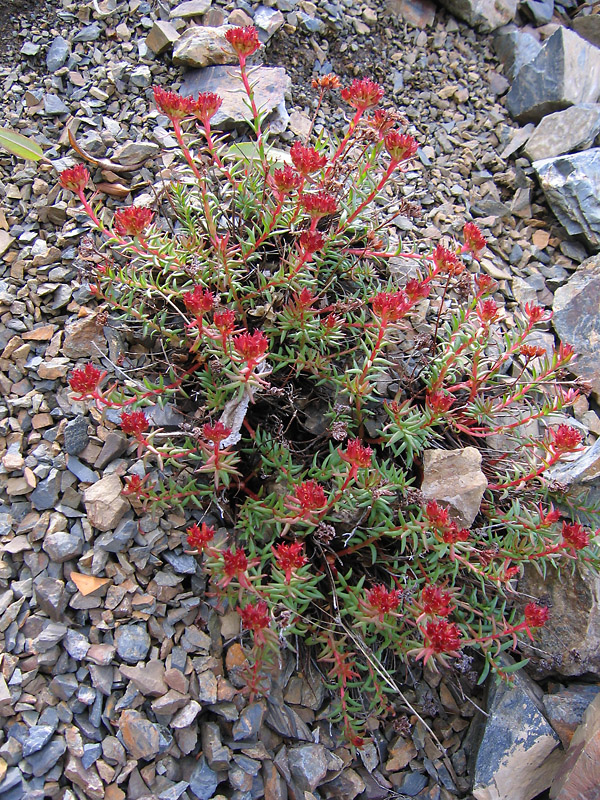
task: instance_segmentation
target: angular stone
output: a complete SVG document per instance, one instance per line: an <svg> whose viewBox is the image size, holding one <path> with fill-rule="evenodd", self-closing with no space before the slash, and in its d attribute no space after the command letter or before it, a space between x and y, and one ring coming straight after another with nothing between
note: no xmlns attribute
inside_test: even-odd
<svg viewBox="0 0 600 800"><path fill-rule="evenodd" d="M538 40L529 33L519 30L512 24L499 29L495 34L493 41L493 46L498 58L503 65L505 75L510 81L514 80L523 66L533 60L538 54L542 46Z"/></svg>
<svg viewBox="0 0 600 800"><path fill-rule="evenodd" d="M53 41L47 52L46 59L47 68L49 72L55 72L63 66L69 56L70 50L70 43L61 36L57 36Z"/></svg>
<svg viewBox="0 0 600 800"><path fill-rule="evenodd" d="M225 34L233 26L222 26L218 28L208 27L191 27L178 40L173 51L173 63L177 65L198 68L208 67L213 65L236 64L238 60L236 53L226 39Z"/></svg>
<svg viewBox="0 0 600 800"><path fill-rule="evenodd" d="M94 767L85 768L80 759L70 754L65 769L64 776L82 790L86 797L90 798L90 800L103 800L105 795L103 783Z"/></svg>
<svg viewBox="0 0 600 800"><path fill-rule="evenodd" d="M313 792L322 781L328 770L328 761L325 746L318 744L306 744L293 747L288 749L288 761L291 774L297 784L302 791Z"/></svg>
<svg viewBox="0 0 600 800"><path fill-rule="evenodd" d="M532 161L537 161L588 148L600 132L600 104L582 104L545 116L540 122L527 142L523 150L524 154Z"/></svg>
<svg viewBox="0 0 600 800"><path fill-rule="evenodd" d="M128 448L129 442L126 436L118 432L112 431L107 436L101 451L94 464L95 468L102 469L114 460L124 454Z"/></svg>
<svg viewBox="0 0 600 800"><path fill-rule="evenodd" d="M46 478L38 483L37 487L32 493L30 497L32 503L35 509L41 511L55 508L58 502L60 486L60 474L57 469L52 469Z"/></svg>
<svg viewBox="0 0 600 800"><path fill-rule="evenodd" d="M254 15L253 24L257 27L260 41L265 43L281 28L285 21L283 14L278 10L274 8L270 8L261 5L256 10Z"/></svg>
<svg viewBox="0 0 600 800"><path fill-rule="evenodd" d="M587 707L582 724L575 732L563 763L553 780L550 792L551 800L600 800L600 695Z"/></svg>
<svg viewBox="0 0 600 800"><path fill-rule="evenodd" d="M424 29L434 24L436 7L432 0L387 0L386 7L386 12L393 16L398 16L403 20L411 25L420 29Z"/></svg>
<svg viewBox="0 0 600 800"><path fill-rule="evenodd" d="M554 0L521 0L520 9L524 11L527 16L531 18L536 26L541 26L547 24L552 20L554 11Z"/></svg>
<svg viewBox="0 0 600 800"><path fill-rule="evenodd" d="M63 355L71 359L90 359L97 361L99 354L107 354L107 345L103 330L103 325L96 313L85 317L76 319L66 323L62 351Z"/></svg>
<svg viewBox="0 0 600 800"><path fill-rule="evenodd" d="M46 94L44 97L44 113L48 116L56 116L69 113L69 109L59 96L52 94Z"/></svg>
<svg viewBox="0 0 600 800"><path fill-rule="evenodd" d="M64 532L59 532L47 534L42 545L43 549L54 563L63 563L77 557L83 553L83 541L80 537Z"/></svg>
<svg viewBox="0 0 600 800"><path fill-rule="evenodd" d="M198 760L196 766L189 779L189 788L198 800L208 800L213 797L217 786L219 782L219 777L216 772L209 767L203 755Z"/></svg>
<svg viewBox="0 0 600 800"><path fill-rule="evenodd" d="M554 693L544 695L543 702L546 715L550 723L559 736L564 748L568 747L577 728L582 722L587 708L600 692L600 685L594 684L571 684Z"/></svg>
<svg viewBox="0 0 600 800"><path fill-rule="evenodd" d="M137 666L132 666L120 665L119 670L124 677L128 678L139 691L146 696L155 697L159 697L163 695L168 691L168 687L164 679L165 670L163 662L156 660L151 660L145 664L141 664Z"/></svg>
<svg viewBox="0 0 600 800"><path fill-rule="evenodd" d="M250 120L250 113L245 103L247 97L240 80L239 68L213 66L187 73L180 92L185 96L196 96L201 92L214 92L223 98L223 103L210 122L215 129L229 130ZM290 90L291 80L283 68L259 67L252 72L256 104L267 116L273 113L284 101Z"/></svg>
<svg viewBox="0 0 600 800"><path fill-rule="evenodd" d="M73 37L73 43L95 41L100 37L102 30L97 21L86 26Z"/></svg>
<svg viewBox="0 0 600 800"><path fill-rule="evenodd" d="M485 726L475 761L473 795L477 800L531 800L550 786L553 776L563 757L558 737L541 712L535 684L523 671L514 673L514 685L510 686L492 681L489 688Z"/></svg>
<svg viewBox="0 0 600 800"><path fill-rule="evenodd" d="M151 705L153 712L157 715L170 715L174 714L189 703L189 695L182 694L170 688L167 693L154 701Z"/></svg>
<svg viewBox="0 0 600 800"><path fill-rule="evenodd" d="M203 722L201 727L202 735L202 749L205 757L211 769L217 771L222 770L227 768L231 759L231 752L229 748L224 746L222 742L220 729L217 723L211 722Z"/></svg>
<svg viewBox="0 0 600 800"><path fill-rule="evenodd" d="M138 521L127 519L121 521L114 531L108 531L97 538L95 542L95 546L106 551L114 553L124 552L130 542L139 530Z"/></svg>
<svg viewBox="0 0 600 800"><path fill-rule="evenodd" d="M61 736L55 738L42 749L27 758L34 777L39 777L44 775L50 771L59 761L62 757L66 749L65 739Z"/></svg>
<svg viewBox="0 0 600 800"><path fill-rule="evenodd" d="M434 500L449 509L451 518L464 527L470 527L478 513L483 495L487 486L487 480L481 469L481 453L472 447L448 451L442 450L424 450L424 469L421 490L427 500Z"/></svg>
<svg viewBox="0 0 600 800"><path fill-rule="evenodd" d="M73 419L69 421L64 430L64 443L66 452L71 455L77 455L82 452L89 443L88 423L85 417L79 415Z"/></svg>
<svg viewBox="0 0 600 800"><path fill-rule="evenodd" d="M598 47L600 46L600 16L597 14L592 14L588 15L579 15L571 21L571 26L575 32L585 40Z"/></svg>
<svg viewBox="0 0 600 800"><path fill-rule="evenodd" d="M35 599L38 606L45 613L54 621L58 621L61 617L66 608L67 600L64 581L44 576L40 576L34 580Z"/></svg>
<svg viewBox="0 0 600 800"><path fill-rule="evenodd" d="M142 142L128 142L117 149L114 154L113 160L118 163L127 166L132 166L145 161L156 156L160 152L160 148L157 144L150 142Z"/></svg>
<svg viewBox="0 0 600 800"><path fill-rule="evenodd" d="M185 0L185 2L180 3L168 13L171 18L183 18L185 19L204 15L210 8L213 0Z"/></svg>
<svg viewBox="0 0 600 800"><path fill-rule="evenodd" d="M175 27L170 22L162 20L155 21L151 30L146 39L146 44L156 55L160 55L174 45L181 36Z"/></svg>
<svg viewBox="0 0 600 800"><path fill-rule="evenodd" d="M118 628L115 634L115 643L118 654L122 660L130 664L136 664L145 658L151 646L151 640L146 628L145 624L135 624L131 625L123 625Z"/></svg>
<svg viewBox="0 0 600 800"><path fill-rule="evenodd" d="M600 147L582 152L534 162L533 166L545 195L554 213L569 235L574 236L582 235L592 249L596 251L600 249L600 172Z"/></svg>
<svg viewBox="0 0 600 800"><path fill-rule="evenodd" d="M27 738L23 744L23 756L27 757L43 748L50 740L55 730L55 726L43 725L34 725L29 729Z"/></svg>
<svg viewBox="0 0 600 800"><path fill-rule="evenodd" d="M194 721L202 709L202 706L196 700L192 700L174 716L170 723L170 727L174 729L183 729L191 726Z"/></svg>
<svg viewBox="0 0 600 800"><path fill-rule="evenodd" d="M571 30L561 27L546 40L537 56L530 62L522 67L506 97L507 108L511 116L520 123L537 122L546 114L579 104L596 102L600 94L600 50L591 45Z"/></svg>
<svg viewBox="0 0 600 800"><path fill-rule="evenodd" d="M131 756L136 759L150 759L156 756L160 749L160 736L158 728L139 712L127 709L123 711L119 720L119 726L124 745Z"/></svg>
<svg viewBox="0 0 600 800"><path fill-rule="evenodd" d="M339 776L319 787L319 793L327 800L352 800L365 791L366 785L361 776L353 769L345 769Z"/></svg>
<svg viewBox="0 0 600 800"><path fill-rule="evenodd" d="M101 531L107 531L113 529L130 507L128 500L122 494L123 485L118 475L114 473L103 478L84 490L84 502L90 524Z"/></svg>
<svg viewBox="0 0 600 800"><path fill-rule="evenodd" d="M491 32L513 20L517 9L517 0L441 0L441 4L456 16L483 33Z"/></svg>
<svg viewBox="0 0 600 800"><path fill-rule="evenodd" d="M600 306L600 256L594 256L582 263L566 284L556 291L553 304L553 325L561 342L574 346L577 359L569 365L569 370L591 383L594 392L600 393L600 318L597 311Z"/></svg>

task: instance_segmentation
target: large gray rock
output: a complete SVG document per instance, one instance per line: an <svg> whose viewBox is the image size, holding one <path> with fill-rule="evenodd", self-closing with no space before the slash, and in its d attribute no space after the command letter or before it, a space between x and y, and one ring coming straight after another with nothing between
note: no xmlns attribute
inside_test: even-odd
<svg viewBox="0 0 600 800"><path fill-rule="evenodd" d="M235 64L239 61L236 53L226 39L225 34L232 26L222 26L218 28L210 27L200 27L196 26L189 29L176 41L173 52L173 64L198 68L214 65Z"/></svg>
<svg viewBox="0 0 600 800"><path fill-rule="evenodd" d="M545 116L538 125L524 147L523 153L532 161L538 161L589 148L600 131L600 104L580 104L564 110Z"/></svg>
<svg viewBox="0 0 600 800"><path fill-rule="evenodd" d="M594 391L600 393L600 316L597 311L600 306L600 256L594 256L582 263L566 284L555 291L553 306L553 325L561 342L572 345L578 358L569 365L569 369L577 375L590 382Z"/></svg>
<svg viewBox="0 0 600 800"><path fill-rule="evenodd" d="M514 19L517 7L517 0L441 0L441 4L456 16L484 33L493 31L510 22Z"/></svg>
<svg viewBox="0 0 600 800"><path fill-rule="evenodd" d="M583 38L596 46L600 46L600 15L596 14L585 15L587 16L580 15L573 20L571 24L573 29Z"/></svg>
<svg viewBox="0 0 600 800"><path fill-rule="evenodd" d="M560 748L560 739L544 717L537 687L523 672L516 672L514 678L514 686L492 682L489 690L487 706L488 715L475 761L473 795L478 800L530 800L549 787L556 771L562 762L563 754Z"/></svg>
<svg viewBox="0 0 600 800"><path fill-rule="evenodd" d="M584 715L583 721L576 731L573 737L562 766L556 775L551 787L550 796L553 800L600 800L600 696L597 696L588 707Z"/></svg>
<svg viewBox="0 0 600 800"><path fill-rule="evenodd" d="M231 68L220 66L212 66L204 69L191 71L187 74L180 92L185 96L196 96L201 92L213 92L222 97L223 103L211 121L212 128L228 131L236 126L249 121L250 113L246 104L247 97L241 82L239 68ZM285 106L285 100L291 89L291 80L284 68L260 67L252 72L256 105L267 115Z"/></svg>
<svg viewBox="0 0 600 800"><path fill-rule="evenodd" d="M507 108L511 116L520 123L537 122L546 114L563 109L576 104L597 102L600 92L600 50L587 42L571 30L561 27L546 40L537 56L522 67L506 97Z"/></svg>
<svg viewBox="0 0 600 800"><path fill-rule="evenodd" d="M513 24L499 29L496 33L493 40L493 46L498 58L503 65L505 75L510 81L514 80L523 66L533 60L541 50L542 46L538 40L529 33L518 30Z"/></svg>
<svg viewBox="0 0 600 800"><path fill-rule="evenodd" d="M534 162L533 167L552 210L569 235L583 237L590 248L596 251L600 249L600 148L595 148L587 151Z"/></svg>
<svg viewBox="0 0 600 800"><path fill-rule="evenodd" d="M536 26L544 25L552 20L554 9L554 0L521 0L520 9L524 11L526 15L532 19Z"/></svg>

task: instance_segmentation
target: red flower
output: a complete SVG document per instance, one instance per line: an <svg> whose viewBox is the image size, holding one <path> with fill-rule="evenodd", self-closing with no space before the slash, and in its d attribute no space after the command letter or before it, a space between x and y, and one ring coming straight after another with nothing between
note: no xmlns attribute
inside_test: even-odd
<svg viewBox="0 0 600 800"><path fill-rule="evenodd" d="M295 488L295 498L298 502L303 512L314 511L322 509L326 504L326 497L323 487L314 480L310 479L302 483Z"/></svg>
<svg viewBox="0 0 600 800"><path fill-rule="evenodd" d="M464 271L465 267L456 254L441 245L437 245L433 253L433 261L440 273L452 275L452 276L461 274Z"/></svg>
<svg viewBox="0 0 600 800"><path fill-rule="evenodd" d="M560 517L560 512L558 509L554 509L551 505L548 511L544 512L540 503L538 507L540 514L540 526L547 526L555 523L559 521Z"/></svg>
<svg viewBox="0 0 600 800"><path fill-rule="evenodd" d="M400 602L403 592L399 589L388 590L383 584L378 584L366 592L367 602L371 609L377 612L380 621L383 621L384 615L396 611Z"/></svg>
<svg viewBox="0 0 600 800"><path fill-rule="evenodd" d="M525 313L530 323L534 324L541 321L545 321L550 318L552 312L546 312L544 307L527 303L525 306Z"/></svg>
<svg viewBox="0 0 600 800"><path fill-rule="evenodd" d="M384 94L383 88L378 84L368 79L355 79L349 87L342 89L341 94L342 98L354 108L358 111L364 112L366 110L377 105L381 100Z"/></svg>
<svg viewBox="0 0 600 800"><path fill-rule="evenodd" d="M215 93L209 92L204 92L199 94L197 99L193 103L193 112L202 122L206 126L211 118L213 117L222 105L223 99Z"/></svg>
<svg viewBox="0 0 600 800"><path fill-rule="evenodd" d="M435 653L455 653L460 647L460 631L455 623L449 623L446 619L430 620L425 627L425 637L427 649Z"/></svg>
<svg viewBox="0 0 600 800"><path fill-rule="evenodd" d="M478 260L480 251L486 247L486 240L477 225L471 222L467 222L463 229L464 243L461 252L469 252Z"/></svg>
<svg viewBox="0 0 600 800"><path fill-rule="evenodd" d="M172 91L165 90L156 85L153 90L155 102L159 110L173 121L175 119L180 120L192 114L194 110L194 100L190 97L184 97Z"/></svg>
<svg viewBox="0 0 600 800"><path fill-rule="evenodd" d="M188 546L196 550L201 551L211 542L216 532L212 526L208 526L203 522L200 528L196 523L186 530Z"/></svg>
<svg viewBox="0 0 600 800"><path fill-rule="evenodd" d="M90 177L88 170L84 165L79 164L71 168L63 170L60 174L60 182L62 187L76 193L83 191L87 185Z"/></svg>
<svg viewBox="0 0 600 800"><path fill-rule="evenodd" d="M268 340L261 331L257 331L251 335L247 333L240 334L233 339L233 346L236 352L249 364L255 364L263 358L268 349Z"/></svg>
<svg viewBox="0 0 600 800"><path fill-rule="evenodd" d="M328 333L333 332L342 322L341 318L337 315L333 313L326 315L325 320L322 320L322 324Z"/></svg>
<svg viewBox="0 0 600 800"><path fill-rule="evenodd" d="M531 602L526 605L524 611L525 623L528 628L537 628L542 627L546 623L550 615L549 610L546 606L541 606L534 602Z"/></svg>
<svg viewBox="0 0 600 800"><path fill-rule="evenodd" d="M278 568L285 573L285 583L290 584L293 571L303 566L307 563L307 559L303 552L303 545L300 541L289 544L280 544L271 548L276 560Z"/></svg>
<svg viewBox="0 0 600 800"><path fill-rule="evenodd" d="M224 578L218 583L222 588L226 588L232 580L236 579L240 585L246 588L251 587L247 574L249 563L244 550L239 550L233 551L228 548L223 553L223 564Z"/></svg>
<svg viewBox="0 0 600 800"><path fill-rule="evenodd" d="M235 329L235 313L231 310L227 309L222 312L217 312L214 314L213 321L216 328L220 331L223 336L230 334Z"/></svg>
<svg viewBox="0 0 600 800"><path fill-rule="evenodd" d="M209 311L213 308L215 302L215 298L209 291L198 285L195 285L192 292L185 292L182 299L185 305L188 310L195 314L200 315Z"/></svg>
<svg viewBox="0 0 600 800"><path fill-rule="evenodd" d="M318 88L324 90L330 90L339 88L340 84L340 80L338 76L330 72L329 74L316 78L311 81L312 88Z"/></svg>
<svg viewBox="0 0 600 800"><path fill-rule="evenodd" d="M411 303L414 303L421 299L428 297L430 290L430 288L428 284L413 278L406 282L405 291Z"/></svg>
<svg viewBox="0 0 600 800"><path fill-rule="evenodd" d="M103 378L107 373L103 372L92 364L88 363L85 367L76 369L72 373L68 383L72 389L82 397L93 395Z"/></svg>
<svg viewBox="0 0 600 800"><path fill-rule="evenodd" d="M328 215L334 214L337 210L338 206L335 197L330 193L323 191L310 194L304 194L301 201L306 211L314 220Z"/></svg>
<svg viewBox="0 0 600 800"><path fill-rule="evenodd" d="M551 446L552 450L557 454L561 454L576 451L580 447L582 440L582 435L580 431L575 428L562 423L557 428L550 431L551 439L552 437Z"/></svg>
<svg viewBox="0 0 600 800"><path fill-rule="evenodd" d="M142 435L149 427L149 422L144 412L140 410L129 412L122 412L120 424L124 433L134 435L136 438Z"/></svg>
<svg viewBox="0 0 600 800"><path fill-rule="evenodd" d="M347 444L346 452L338 451L342 459L356 468L366 468L371 466L371 460L373 451L371 447L365 446L357 439L349 440Z"/></svg>
<svg viewBox="0 0 600 800"><path fill-rule="evenodd" d="M449 525L449 514L448 509L440 506L435 500L431 500L427 504L425 512L430 525L437 528L441 528Z"/></svg>
<svg viewBox="0 0 600 800"><path fill-rule="evenodd" d="M380 318L383 324L393 323L399 321L406 313L410 307L410 303L406 295L402 290L394 293L388 292L382 292L378 294L371 300L373 313Z"/></svg>
<svg viewBox="0 0 600 800"><path fill-rule="evenodd" d="M238 27L229 29L225 34L226 39L239 57L241 63L244 64L247 57L251 55L259 49L260 43L257 31L254 26L249 26L245 27Z"/></svg>
<svg viewBox="0 0 600 800"><path fill-rule="evenodd" d="M326 156L319 154L317 150L303 145L299 142L295 142L290 151L290 156L296 169L301 176L306 176L322 168L327 162Z"/></svg>
<svg viewBox="0 0 600 800"><path fill-rule="evenodd" d="M255 644L260 645L265 643L265 637L263 631L269 627L270 621L270 617L266 601L259 601L256 603L247 605L243 608L238 606L237 610L241 618L244 629L251 630L254 635Z"/></svg>
<svg viewBox="0 0 600 800"><path fill-rule="evenodd" d="M308 309L312 305L315 300L315 296L310 289L304 287L299 294L296 299L296 303L298 307L304 309Z"/></svg>
<svg viewBox="0 0 600 800"><path fill-rule="evenodd" d="M451 594L432 584L427 584L423 589L421 595L421 606L425 614L445 617L448 616L453 608L450 605L452 598Z"/></svg>
<svg viewBox="0 0 600 800"><path fill-rule="evenodd" d="M558 357L558 361L560 364L564 364L571 360L575 354L574 347L569 344L560 342L557 352Z"/></svg>
<svg viewBox="0 0 600 800"><path fill-rule="evenodd" d="M495 280L490 276L486 274L479 274L475 279L477 287L477 293L481 296L485 294L489 294L497 288L497 284Z"/></svg>
<svg viewBox="0 0 600 800"><path fill-rule="evenodd" d="M485 326L496 320L499 314L499 309L495 301L491 298L488 298L478 303L476 310L477 315L481 323Z"/></svg>
<svg viewBox="0 0 600 800"><path fill-rule="evenodd" d="M121 236L124 235L137 236L152 222L153 212L149 207L131 207L117 210L114 217L113 227L116 233Z"/></svg>
<svg viewBox="0 0 600 800"><path fill-rule="evenodd" d="M522 345L519 352L528 360L538 357L542 357L546 354L546 350L544 347L540 347L524 344L526 345Z"/></svg>
<svg viewBox="0 0 600 800"><path fill-rule="evenodd" d="M436 391L428 394L426 400L426 404L434 414L439 414L447 412L450 409L454 402L454 398L450 395L442 391Z"/></svg>
<svg viewBox="0 0 600 800"><path fill-rule="evenodd" d="M589 534L580 523L569 523L564 520L562 528L562 535L564 544L574 550L581 550L589 545Z"/></svg>
<svg viewBox="0 0 600 800"><path fill-rule="evenodd" d="M275 170L272 177L272 184L279 195L282 198L290 194L292 191L300 186L302 182L302 177L291 166L286 164L283 169Z"/></svg>
<svg viewBox="0 0 600 800"><path fill-rule="evenodd" d="M207 424L204 425L202 430L204 439L216 445L225 440L232 432L231 428L227 427L220 421L213 425Z"/></svg>
<svg viewBox="0 0 600 800"><path fill-rule="evenodd" d="M135 496L139 496L142 490L145 479L137 475L126 476L126 485L122 492L123 495L128 496L132 495Z"/></svg>
<svg viewBox="0 0 600 800"><path fill-rule="evenodd" d="M467 542L470 536L470 531L466 528L459 529L458 525L453 520L447 529L442 532L442 540L447 544L454 544L458 542Z"/></svg>
<svg viewBox="0 0 600 800"><path fill-rule="evenodd" d="M299 247L302 252L309 255L323 248L325 241L324 235L317 231L304 231L299 238Z"/></svg>
<svg viewBox="0 0 600 800"><path fill-rule="evenodd" d="M376 109L372 117L368 121L369 126L373 128L379 135L381 139L392 129L398 117L398 114L382 109Z"/></svg>
<svg viewBox="0 0 600 800"><path fill-rule="evenodd" d="M403 134L397 130L392 130L384 137L384 144L393 164L397 164L405 160L412 158L416 153L418 149L418 144L414 137L407 134Z"/></svg>

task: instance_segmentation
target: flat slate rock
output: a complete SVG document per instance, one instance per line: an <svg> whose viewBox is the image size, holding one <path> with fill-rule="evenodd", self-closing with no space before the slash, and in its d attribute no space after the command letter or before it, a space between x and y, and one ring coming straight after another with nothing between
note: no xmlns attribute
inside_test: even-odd
<svg viewBox="0 0 600 800"><path fill-rule="evenodd" d="M514 20L517 8L517 0L441 0L441 4L457 17L484 34L490 32Z"/></svg>
<svg viewBox="0 0 600 800"><path fill-rule="evenodd" d="M600 132L600 104L582 104L545 116L537 126L528 140L523 150L524 154L532 161L537 161L585 149L590 147Z"/></svg>
<svg viewBox="0 0 600 800"><path fill-rule="evenodd" d="M493 46L497 56L503 66L505 75L510 81L514 80L523 66L532 61L538 54L542 47L541 43L529 33L519 30L512 24L497 30L493 40Z"/></svg>

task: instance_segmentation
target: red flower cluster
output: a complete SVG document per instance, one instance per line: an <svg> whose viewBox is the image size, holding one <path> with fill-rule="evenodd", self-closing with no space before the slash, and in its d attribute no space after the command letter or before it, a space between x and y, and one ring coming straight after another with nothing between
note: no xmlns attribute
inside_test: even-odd
<svg viewBox="0 0 600 800"><path fill-rule="evenodd" d="M121 236L126 235L133 236L137 236L151 224L153 216L153 211L148 207L131 207L117 210L114 217L113 227L116 233Z"/></svg>
<svg viewBox="0 0 600 800"><path fill-rule="evenodd" d="M236 579L239 583L241 587L251 588L247 573L249 565L248 559L243 549L233 551L229 548L223 552L223 564L224 578L218 583L222 588L226 588L232 580Z"/></svg>
<svg viewBox="0 0 600 800"><path fill-rule="evenodd" d="M372 304L373 313L380 318L383 324L387 324L397 322L406 314L410 307L410 303L406 294L402 291L396 292L383 292L379 293L371 300Z"/></svg>
<svg viewBox="0 0 600 800"><path fill-rule="evenodd" d="M265 637L263 631L269 627L270 621L270 617L266 601L259 601L256 603L246 605L244 608L238 607L238 612L241 618L244 629L253 631L254 637L256 645L261 645L265 643Z"/></svg>
<svg viewBox="0 0 600 800"><path fill-rule="evenodd" d="M190 97L184 97L172 91L165 90L161 87L155 86L153 90L155 102L159 110L173 121L175 119L180 120L192 114L194 110L194 100Z"/></svg>
<svg viewBox="0 0 600 800"><path fill-rule="evenodd" d="M418 147L418 143L413 137L408 134L404 134L397 130L392 130L384 137L384 144L393 164L395 165L411 158L417 153Z"/></svg>
<svg viewBox="0 0 600 800"><path fill-rule="evenodd" d="M433 260L436 267L440 273L455 276L460 274L464 271L465 267L456 254L441 245L437 245L433 253Z"/></svg>
<svg viewBox="0 0 600 800"><path fill-rule="evenodd" d="M436 654L447 653L456 653L460 647L460 631L455 623L449 623L446 619L430 620L425 627L425 636L427 649Z"/></svg>
<svg viewBox="0 0 600 800"><path fill-rule="evenodd" d="M550 615L548 607L538 605L537 603L531 602L525 606L524 613L525 619L525 623L528 628L537 628L542 627L548 620Z"/></svg>
<svg viewBox="0 0 600 800"><path fill-rule="evenodd" d="M495 290L497 288L497 284L495 280L490 276L484 273L480 273L482 274L477 275L475 279L477 290L478 295L481 296L488 294Z"/></svg>
<svg viewBox="0 0 600 800"><path fill-rule="evenodd" d="M235 330L235 314L231 309L226 309L221 312L215 312L213 319L214 325L220 332L222 336L226 336Z"/></svg>
<svg viewBox="0 0 600 800"><path fill-rule="evenodd" d="M295 142L290 149L290 156L295 168L301 176L307 176L323 167L327 162L326 156L320 154L313 148L304 146L299 142Z"/></svg>
<svg viewBox="0 0 600 800"><path fill-rule="evenodd" d="M373 451L371 447L366 446L358 439L354 439L348 441L345 453L339 450L338 451L342 460L350 464L356 468L367 468L371 466L371 462Z"/></svg>
<svg viewBox="0 0 600 800"><path fill-rule="evenodd" d="M325 243L325 238L319 231L304 231L299 238L299 245L301 252L309 255L317 251L322 249Z"/></svg>
<svg viewBox="0 0 600 800"><path fill-rule="evenodd" d="M453 544L460 541L467 541L470 535L469 530L465 528L460 529L455 521L451 521L449 517L449 512L447 508L442 508L436 501L432 500L427 503L425 513L430 526L440 533L444 542L448 544Z"/></svg>
<svg viewBox="0 0 600 800"><path fill-rule="evenodd" d="M278 568L285 573L285 583L290 584L293 571L298 569L307 563L307 559L303 552L303 545L300 541L289 544L280 544L271 548L276 560Z"/></svg>
<svg viewBox="0 0 600 800"><path fill-rule="evenodd" d="M547 312L543 306L526 303L524 311L529 321L532 324L550 319L551 315L551 312Z"/></svg>
<svg viewBox="0 0 600 800"><path fill-rule="evenodd" d="M225 34L226 39L237 54L241 64L244 65L246 58L258 50L260 46L257 30L254 26L247 26L245 27L238 27L229 29Z"/></svg>
<svg viewBox="0 0 600 800"><path fill-rule="evenodd" d="M482 325L487 326L498 318L499 314L499 309L497 303L492 298L488 298L479 302L476 308L476 313Z"/></svg>
<svg viewBox="0 0 600 800"><path fill-rule="evenodd" d="M380 621L383 621L384 615L388 613L393 613L398 608L403 592L399 589L388 590L383 584L378 584L366 592L367 602L371 609L377 612Z"/></svg>
<svg viewBox="0 0 600 800"><path fill-rule="evenodd" d="M369 126L378 133L380 138L384 138L386 134L390 131L397 120L399 115L384 109L376 109L372 116L368 121Z"/></svg>
<svg viewBox="0 0 600 800"><path fill-rule="evenodd" d="M124 433L134 435L136 438L142 435L149 427L149 422L143 411L139 410L136 410L131 412L122 412L120 424Z"/></svg>
<svg viewBox="0 0 600 800"><path fill-rule="evenodd" d="M451 594L432 584L427 584L423 589L421 595L421 606L425 614L430 615L446 617L451 612L453 607L450 605L452 598Z"/></svg>
<svg viewBox="0 0 600 800"><path fill-rule="evenodd" d="M199 285L195 285L192 292L184 292L182 299L187 309L196 315L200 315L209 311L214 307L215 301L214 295Z"/></svg>
<svg viewBox="0 0 600 800"><path fill-rule="evenodd" d="M486 240L478 226L471 222L467 222L463 229L464 244L462 248L462 252L470 252L475 259L479 259L480 251L486 247Z"/></svg>
<svg viewBox="0 0 600 800"><path fill-rule="evenodd" d="M560 512L558 509L554 509L551 505L548 511L544 511L540 502L538 508L540 515L540 519L539 526L548 526L555 523L559 521L560 517Z"/></svg>
<svg viewBox="0 0 600 800"><path fill-rule="evenodd" d="M340 84L340 80L338 76L330 72L329 74L313 79L311 83L312 88L324 90L331 90L339 88Z"/></svg>
<svg viewBox="0 0 600 800"><path fill-rule="evenodd" d="M470 531L466 528L460 529L455 521L451 521L447 529L442 532L442 540L447 544L454 544L458 542L467 542L470 536Z"/></svg>
<svg viewBox="0 0 600 800"><path fill-rule="evenodd" d="M186 530L188 545L195 550L202 551L213 539L215 535L215 531L212 526L208 526L203 522L200 528L196 523Z"/></svg>
<svg viewBox="0 0 600 800"><path fill-rule="evenodd" d="M542 347L535 346L526 344L521 346L519 353L524 356L528 360L546 355L546 349Z"/></svg>
<svg viewBox="0 0 600 800"><path fill-rule="evenodd" d="M429 284L423 281L420 281L412 277L405 285L405 291L411 303L415 303L424 298L428 297L430 290Z"/></svg>
<svg viewBox="0 0 600 800"><path fill-rule="evenodd" d="M341 90L341 96L350 105L358 111L364 112L368 109L377 105L381 100L384 94L384 89L378 84L366 78L364 79L355 79L350 86Z"/></svg>
<svg viewBox="0 0 600 800"><path fill-rule="evenodd" d="M564 520L562 528L562 535L565 545L574 550L581 550L589 545L589 534L580 523L569 523Z"/></svg>
<svg viewBox="0 0 600 800"><path fill-rule="evenodd" d="M83 191L87 185L90 177L88 170L84 165L79 164L71 168L62 171L60 175L60 183L62 187L76 193Z"/></svg>
<svg viewBox="0 0 600 800"><path fill-rule="evenodd" d="M241 334L233 338L233 346L236 352L249 364L254 365L263 358L267 351L269 343L262 331L257 331L251 335L247 333Z"/></svg>
<svg viewBox="0 0 600 800"><path fill-rule="evenodd" d="M550 431L551 439L552 437L551 446L552 450L557 454L562 454L576 451L580 446L582 442L582 435L580 431L575 428L562 423L557 428Z"/></svg>
<svg viewBox="0 0 600 800"><path fill-rule="evenodd" d="M338 206L335 197L330 193L323 191L310 194L303 194L301 202L307 213L314 219L318 219L325 216L333 214L337 211Z"/></svg>
<svg viewBox="0 0 600 800"><path fill-rule="evenodd" d="M295 498L298 502L303 512L315 511L321 509L325 506L327 501L323 487L314 480L311 479L303 482L295 488Z"/></svg>
<svg viewBox="0 0 600 800"><path fill-rule="evenodd" d="M272 183L277 193L282 198L290 194L293 190L298 188L302 182L302 177L291 166L286 164L283 168L273 172Z"/></svg>
<svg viewBox="0 0 600 800"><path fill-rule="evenodd" d="M300 308L304 309L308 309L312 305L315 300L315 296L310 289L304 287L296 298L296 305Z"/></svg>
<svg viewBox="0 0 600 800"><path fill-rule="evenodd" d="M145 479L137 475L126 476L126 487L122 490L122 494L126 496L139 496L142 490Z"/></svg>
<svg viewBox="0 0 600 800"><path fill-rule="evenodd" d="M97 368L93 364L89 363L82 368L75 369L72 373L69 382L70 387L82 397L93 395L106 373Z"/></svg>
<svg viewBox="0 0 600 800"><path fill-rule="evenodd" d="M205 424L202 430L204 439L217 445L228 437L232 433L231 428L227 427L220 421L213 425L209 424Z"/></svg>
<svg viewBox="0 0 600 800"><path fill-rule="evenodd" d="M454 402L454 398L449 394L442 391L435 391L428 394L426 400L427 407L435 414L439 414L447 412L450 409Z"/></svg>
<svg viewBox="0 0 600 800"><path fill-rule="evenodd" d="M210 120L222 105L223 99L215 93L209 92L205 92L199 94L197 99L193 103L193 112L195 116L199 118L206 127Z"/></svg>

